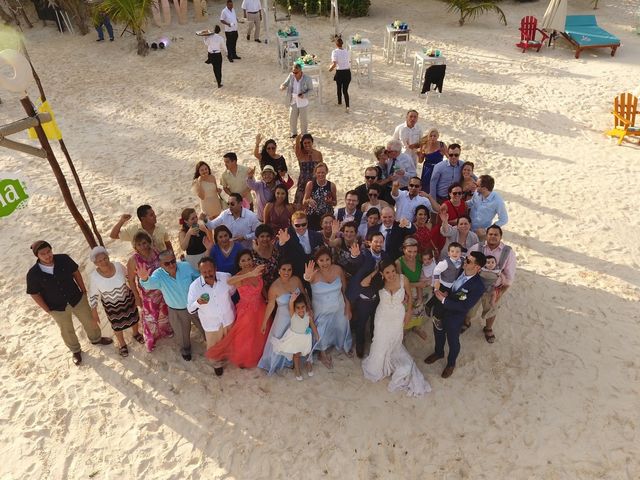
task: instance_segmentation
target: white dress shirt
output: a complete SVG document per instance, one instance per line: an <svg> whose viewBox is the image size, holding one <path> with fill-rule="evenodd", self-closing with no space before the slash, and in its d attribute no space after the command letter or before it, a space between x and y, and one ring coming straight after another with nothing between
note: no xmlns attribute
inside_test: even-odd
<svg viewBox="0 0 640 480"><path fill-rule="evenodd" d="M189 288L187 300L187 308L190 313L197 313L203 328L207 332L214 332L233 323L235 315L235 310L231 297L236 290L235 287L228 285L227 280L231 278L231 274L222 272L216 272L216 281L212 286L206 283L203 277L200 276L192 282ZM209 301L205 304L198 304L197 301L203 294L209 294Z"/></svg>
<svg viewBox="0 0 640 480"><path fill-rule="evenodd" d="M232 237L244 237L242 243L245 248L251 248L253 239L255 238L255 230L260 223L259 219L255 213L243 207L240 217L235 218L229 209L222 211L220 215L206 224L210 230L214 230L218 225L226 225L232 233Z"/></svg>
<svg viewBox="0 0 640 480"><path fill-rule="evenodd" d="M411 222L414 222L415 210L420 204L426 206L429 211L434 213L430 202L427 198L417 195L415 197L411 198L408 191L399 190L397 196L391 196L396 202L395 206L396 210L396 218L399 219L405 218Z"/></svg>
<svg viewBox="0 0 640 480"><path fill-rule="evenodd" d="M346 70L350 69L350 52L345 49L336 48L332 52L331 57L331 61L337 63L336 70Z"/></svg>
<svg viewBox="0 0 640 480"><path fill-rule="evenodd" d="M222 11L220 16L220 20L228 22L232 26L224 25L224 32L230 32L237 31L238 23L235 11L235 9L229 10L226 6Z"/></svg>
<svg viewBox="0 0 640 480"><path fill-rule="evenodd" d="M298 238L306 254L308 255L311 253L311 249L309 236L308 231L308 230L302 235L298 235Z"/></svg>
<svg viewBox="0 0 640 480"><path fill-rule="evenodd" d="M245 10L248 13L256 13L263 9L260 0L243 0L241 7L241 9Z"/></svg>
<svg viewBox="0 0 640 480"><path fill-rule="evenodd" d="M292 90L291 105L296 104L298 108L302 108L307 106L310 103L305 95L302 99L297 95L300 93L302 84L302 75L299 81L294 77L292 77L293 85Z"/></svg>
<svg viewBox="0 0 640 480"><path fill-rule="evenodd" d="M419 142L423 135L423 130L421 126L417 124L413 127L408 127L405 122L396 127L393 136L393 140L400 140L403 144L403 153L409 154L415 163L417 160L417 153L414 149L409 149L408 146Z"/></svg>
<svg viewBox="0 0 640 480"><path fill-rule="evenodd" d="M225 41L219 34L214 34L204 38L204 42L207 47L208 53L215 53L224 52L226 55L227 51Z"/></svg>

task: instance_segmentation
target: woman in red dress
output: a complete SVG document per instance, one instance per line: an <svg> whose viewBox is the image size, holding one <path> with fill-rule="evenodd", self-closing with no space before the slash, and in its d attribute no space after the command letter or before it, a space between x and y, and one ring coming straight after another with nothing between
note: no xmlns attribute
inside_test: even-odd
<svg viewBox="0 0 640 480"><path fill-rule="evenodd" d="M228 281L229 285L236 285L241 298L236 307L236 319L226 337L205 352L207 358L215 360L226 360L241 368L255 368L262 355L267 336L261 332L261 325L266 305L264 297L262 274L265 267L264 265L255 266L251 250L246 249L239 252L236 261L236 268L239 272Z"/></svg>

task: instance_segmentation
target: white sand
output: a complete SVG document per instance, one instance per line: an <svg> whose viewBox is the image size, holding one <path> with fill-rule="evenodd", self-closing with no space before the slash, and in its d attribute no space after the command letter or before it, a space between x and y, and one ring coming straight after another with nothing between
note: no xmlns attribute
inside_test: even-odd
<svg viewBox="0 0 640 480"><path fill-rule="evenodd" d="M0 149L1 170L24 172L32 194L28 208L0 221L0 308L4 313L0 399L0 479L226 478L466 479L631 479L640 477L638 418L640 387L638 304L640 257L637 250L640 148L632 142L619 147L601 133L613 123L609 111L615 94L636 89L640 78L640 38L632 30L636 1L602 2L596 13L601 25L623 40L615 58L606 50L584 52L578 61L563 39L556 48L522 54L515 46L520 17L533 13L541 20L547 3L503 4L510 24L505 29L492 14L460 28L441 2L406 1L375 1L369 17L343 21L345 35L360 32L375 43L375 78L373 88L352 85L352 114L334 106L334 84L326 73L324 104L311 107L311 129L343 197L346 188L361 182L363 167L372 163L371 148L387 139L408 108L418 107L423 127L437 126L444 141L462 143L464 159L476 162L478 173L491 173L508 204L510 219L504 239L518 251L518 274L496 324L497 343L488 346L477 323L464 336L458 367L451 379L440 379L442 364L427 366L421 361L433 348L411 335L406 342L435 391L421 399L409 399L363 380L359 361L338 357L332 372L319 365L316 376L298 384L289 372L283 377L266 378L261 371L230 368L218 379L202 355L204 346L194 332L194 362L184 363L170 342L162 342L152 355L133 344L128 358L121 359L113 348L92 347L82 332L84 367L75 368L54 324L25 294L24 275L34 260L27 246L40 236L81 263L85 278L90 270L86 243L66 209L46 161ZM235 150L245 164L254 164L250 154L256 132L277 139L291 166L295 160L287 138L287 114L277 87L284 77L275 64L275 46L246 42L242 25L238 45L241 61L223 64L224 88L217 91L201 40L192 35L202 24L179 26L174 25L163 33L179 38L165 51L138 58L131 36L96 44L94 36L59 35L51 26L26 32L28 46L90 199L104 239L119 215L147 202L153 205L162 223L176 231L180 209L196 204L189 187L194 163L205 158L221 173L223 152ZM382 65L382 28L395 17L412 23L412 47L432 45L443 50L449 61L444 94L427 105L409 90L411 67ZM305 48L326 60L331 49L329 20L296 18L292 21L305 36ZM17 97L2 93L0 125L23 117ZM115 259L124 261L130 248L123 242L106 240ZM569 13L592 13L587 0L570 1ZM159 29L150 27L149 41L161 36ZM216 18L221 2L208 5ZM104 333L111 333L103 316Z"/></svg>

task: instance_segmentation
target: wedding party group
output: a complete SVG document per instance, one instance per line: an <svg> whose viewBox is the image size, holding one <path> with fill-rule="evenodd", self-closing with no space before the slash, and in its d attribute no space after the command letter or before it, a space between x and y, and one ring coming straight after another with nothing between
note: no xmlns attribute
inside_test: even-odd
<svg viewBox="0 0 640 480"><path fill-rule="evenodd" d="M403 344L406 335L418 335L424 343L427 365L442 361L442 378L452 376L461 350L460 336L479 318L488 344L495 342L494 323L516 272L515 251L501 240L509 214L491 176L477 173L474 163L462 160L462 146L441 141L437 129L423 130L417 110L410 110L384 145L373 148L370 165L364 169L362 182L339 196L336 185L329 178L331 167L309 133L296 135L293 147L300 175L294 180L275 140L257 135L251 163L242 165L234 151L222 155L223 170L216 172L203 160L196 164L190 189L199 202L198 208L186 207L179 218L176 238L159 222L151 205L138 206L135 222L130 214L123 214L113 226L109 237L130 243L133 251L125 264L112 260L105 246L94 247L89 257L94 266L86 283L75 261L43 239L30 245L36 261L27 274L27 293L55 320L75 365L82 364L81 346L73 325L73 315L80 321L91 344L110 345L113 339L102 336L98 308L101 303L116 338L118 353L125 358L130 352L123 332L130 329L133 340L151 352L165 338L172 338L185 361L192 361L191 328L201 333L216 375L221 376L226 365L262 369L269 375L292 370L296 381L313 376L315 360L331 370L335 354L361 359L364 377L374 382L390 377L388 389L418 396L430 391L430 385Z"/></svg>

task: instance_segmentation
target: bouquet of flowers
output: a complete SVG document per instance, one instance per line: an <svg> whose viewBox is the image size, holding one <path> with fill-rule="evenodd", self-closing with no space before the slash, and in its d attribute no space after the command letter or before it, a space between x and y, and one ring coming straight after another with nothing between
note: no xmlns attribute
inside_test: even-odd
<svg viewBox="0 0 640 480"><path fill-rule="evenodd" d="M307 54L303 56L302 56L297 59L295 63L296 63L302 67L302 66L307 65L314 65L317 63L316 58L316 56L311 54Z"/></svg>
<svg viewBox="0 0 640 480"><path fill-rule="evenodd" d="M391 24L395 30L406 30L408 29L408 25L406 22L398 20L396 20Z"/></svg>
<svg viewBox="0 0 640 480"><path fill-rule="evenodd" d="M358 33L356 33L352 38L352 44L361 44L362 42L362 38L360 34Z"/></svg>
<svg viewBox="0 0 640 480"><path fill-rule="evenodd" d="M290 26L284 29L279 29L277 33L280 37L296 36L299 34L298 33L295 26Z"/></svg>
<svg viewBox="0 0 640 480"><path fill-rule="evenodd" d="M437 49L431 48L427 48L429 49L424 49L423 51L427 56L432 57L438 57L441 55L441 51Z"/></svg>

